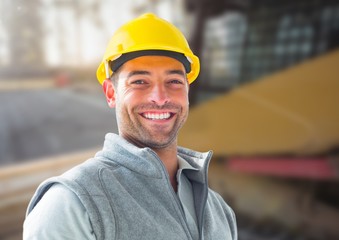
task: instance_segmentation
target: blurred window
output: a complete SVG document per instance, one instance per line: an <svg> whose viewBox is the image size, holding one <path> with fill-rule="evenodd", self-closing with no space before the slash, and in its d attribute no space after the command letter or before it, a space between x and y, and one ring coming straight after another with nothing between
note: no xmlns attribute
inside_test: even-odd
<svg viewBox="0 0 339 240"><path fill-rule="evenodd" d="M309 1L305 0L295 1L274 1L258 0L255 5L241 12L227 11L223 14L209 19L205 25L204 38L204 44L201 57L202 67L200 90L200 95L211 96L230 89L244 83L258 79L264 76L290 67L313 57L323 54L332 49L339 46L339 2L334 0L324 1ZM202 92L213 92L208 94Z"/></svg>

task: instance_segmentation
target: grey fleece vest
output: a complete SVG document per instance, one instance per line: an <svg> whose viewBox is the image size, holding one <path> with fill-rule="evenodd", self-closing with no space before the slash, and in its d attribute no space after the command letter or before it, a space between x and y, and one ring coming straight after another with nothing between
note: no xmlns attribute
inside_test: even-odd
<svg viewBox="0 0 339 240"><path fill-rule="evenodd" d="M30 203L27 212L29 214L49 188L55 183L61 183L76 194L86 209L96 238L102 240L114 239L118 240L150 240L154 239L169 240L175 240L192 239L187 224L181 204L169 181L167 171L155 152L148 148L138 148L114 134L107 134L103 150L97 153L94 158L88 160L58 177L51 178L42 183L37 190ZM188 170L185 174L192 184L194 201L200 236L200 240L229 240L237 239L237 234L234 213L218 194L209 189L207 185L207 169L212 153L200 153L179 147L177 154L198 170Z"/></svg>

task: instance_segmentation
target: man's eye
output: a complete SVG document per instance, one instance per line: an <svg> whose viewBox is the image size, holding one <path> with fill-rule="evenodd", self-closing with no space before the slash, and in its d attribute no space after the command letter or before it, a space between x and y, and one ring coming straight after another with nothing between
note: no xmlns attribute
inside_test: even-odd
<svg viewBox="0 0 339 240"><path fill-rule="evenodd" d="M170 81L170 83L175 84L183 84L183 81L176 79L174 79Z"/></svg>
<svg viewBox="0 0 339 240"><path fill-rule="evenodd" d="M141 85L139 84L143 84L147 83L143 80L136 80L132 82L132 84L136 84Z"/></svg>

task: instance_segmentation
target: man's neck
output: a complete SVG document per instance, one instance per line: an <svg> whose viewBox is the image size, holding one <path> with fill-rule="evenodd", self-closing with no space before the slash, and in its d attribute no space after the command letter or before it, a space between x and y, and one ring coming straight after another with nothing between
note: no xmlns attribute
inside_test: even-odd
<svg viewBox="0 0 339 240"><path fill-rule="evenodd" d="M176 145L174 146L169 148L161 149L154 149L154 150L163 163L169 175L169 179L173 188L176 193L177 189L177 181L176 176L179 165L178 163L177 152L177 147Z"/></svg>

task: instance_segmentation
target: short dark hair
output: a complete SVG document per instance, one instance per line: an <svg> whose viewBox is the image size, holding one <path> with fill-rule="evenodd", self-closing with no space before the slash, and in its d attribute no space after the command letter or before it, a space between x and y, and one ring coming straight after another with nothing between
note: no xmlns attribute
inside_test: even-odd
<svg viewBox="0 0 339 240"><path fill-rule="evenodd" d="M121 68L118 68L120 69L116 69L118 70L114 72L113 73L110 78L111 82L113 83L114 87L117 87L119 78L119 76Z"/></svg>

